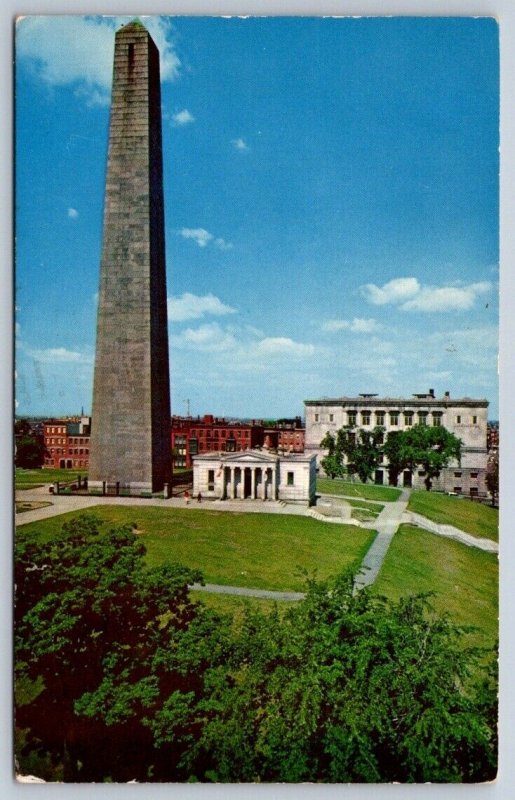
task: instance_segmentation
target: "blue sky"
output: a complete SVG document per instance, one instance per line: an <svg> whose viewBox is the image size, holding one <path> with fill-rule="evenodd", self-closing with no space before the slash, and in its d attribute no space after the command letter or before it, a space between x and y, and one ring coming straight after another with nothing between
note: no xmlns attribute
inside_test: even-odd
<svg viewBox="0 0 515 800"><path fill-rule="evenodd" d="M185 414L187 398L193 414L266 417L303 414L303 399L371 392L397 397L434 388L437 394L489 398L491 418L497 418L498 282L498 47L496 23L487 19L143 18L161 51L166 236L173 413ZM17 413L52 415L90 411L112 55L115 30L129 18L70 17L28 17L18 24L16 42L16 269Z"/></svg>

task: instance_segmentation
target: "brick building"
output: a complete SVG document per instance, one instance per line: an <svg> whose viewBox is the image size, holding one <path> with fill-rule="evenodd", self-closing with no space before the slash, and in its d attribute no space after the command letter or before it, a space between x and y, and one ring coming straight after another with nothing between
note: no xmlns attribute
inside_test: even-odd
<svg viewBox="0 0 515 800"><path fill-rule="evenodd" d="M305 428L301 417L296 417L292 419L280 419L265 427L265 447L273 450L277 450L282 453L304 453L305 441Z"/></svg>
<svg viewBox="0 0 515 800"><path fill-rule="evenodd" d="M370 430L377 426L385 427L385 432L404 430L416 424L443 426L462 441L461 464L450 464L433 483L433 489L455 493L483 497L487 495L485 480L487 464L487 421L488 401L483 399L462 398L452 399L448 391L439 399L431 388L427 393L415 394L410 398L396 398L380 397L374 394L362 394L357 397L326 398L305 401L306 415L306 452L317 454L318 467L325 452L319 445L327 432L334 433L343 426L348 426ZM424 489L425 472L421 469L414 472L406 471L399 477L399 485ZM388 466L385 458L382 465L376 470L374 478L377 484L388 484Z"/></svg>
<svg viewBox="0 0 515 800"><path fill-rule="evenodd" d="M91 423L91 417L83 416L69 419L53 419L43 423L43 434L45 447L47 451L43 467L61 469L79 469L87 470L89 466L89 458Z"/></svg>
<svg viewBox="0 0 515 800"><path fill-rule="evenodd" d="M264 446L264 427L261 422L253 421L249 422L231 421L209 415L197 418L173 416L171 430L171 443L174 467L192 468L192 456L216 451L235 452Z"/></svg>

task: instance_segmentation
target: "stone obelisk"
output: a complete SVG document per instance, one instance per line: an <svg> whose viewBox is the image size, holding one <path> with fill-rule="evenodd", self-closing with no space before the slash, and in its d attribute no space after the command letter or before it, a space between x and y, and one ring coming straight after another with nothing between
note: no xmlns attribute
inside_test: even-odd
<svg viewBox="0 0 515 800"><path fill-rule="evenodd" d="M113 80L104 211L103 245L101 262L90 448L89 489L128 490L132 493L159 491L171 477L170 402L164 226L159 52L148 32L139 21L133 21L118 31L115 38Z"/></svg>

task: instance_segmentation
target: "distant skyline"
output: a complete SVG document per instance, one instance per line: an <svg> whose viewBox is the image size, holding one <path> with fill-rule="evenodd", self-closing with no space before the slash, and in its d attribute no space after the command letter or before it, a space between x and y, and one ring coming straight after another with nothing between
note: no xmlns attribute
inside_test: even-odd
<svg viewBox="0 0 515 800"><path fill-rule="evenodd" d="M436 396L487 398L490 418L497 419L499 93L497 24L487 18L276 18L246 19L141 17L161 51L166 235L171 355L172 414L185 414L189 400L192 413L245 417L292 416L303 413L303 400L372 392L386 396L408 396L434 387ZM90 412L112 58L115 30L132 17L28 17L18 23L16 41L16 266L17 414L55 415Z"/></svg>

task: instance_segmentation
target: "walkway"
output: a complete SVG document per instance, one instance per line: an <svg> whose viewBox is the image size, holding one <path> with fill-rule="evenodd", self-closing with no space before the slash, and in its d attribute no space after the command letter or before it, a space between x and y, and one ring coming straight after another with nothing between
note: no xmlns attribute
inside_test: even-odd
<svg viewBox="0 0 515 800"><path fill-rule="evenodd" d="M281 601L297 601L301 600L305 597L305 593L293 592L288 592L254 589L250 588L211 584L203 584L194 583L190 588L197 591L203 591L216 594L227 594L240 596L253 597Z"/></svg>
<svg viewBox="0 0 515 800"><path fill-rule="evenodd" d="M354 586L355 592L375 582L391 542L399 526L403 520L403 516L406 510L411 490L404 489L397 501L387 503L376 519L363 525L363 527L368 527L377 530L377 536L366 555L355 578Z"/></svg>

